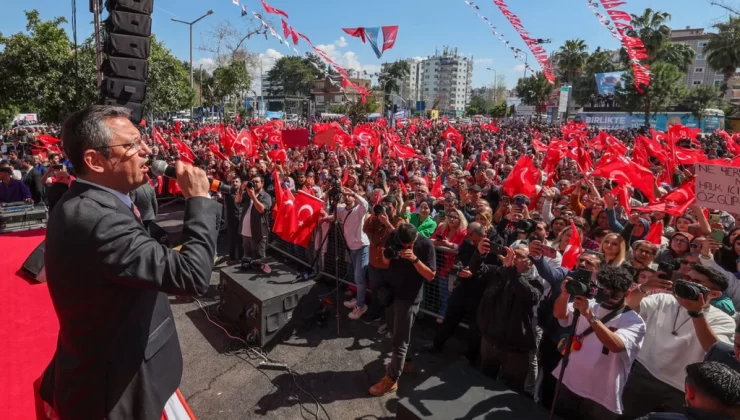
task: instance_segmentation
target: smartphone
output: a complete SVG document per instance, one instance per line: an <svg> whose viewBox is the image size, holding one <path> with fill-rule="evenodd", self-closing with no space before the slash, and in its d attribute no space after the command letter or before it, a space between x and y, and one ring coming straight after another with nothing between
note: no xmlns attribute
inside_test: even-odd
<svg viewBox="0 0 740 420"><path fill-rule="evenodd" d="M409 192L407 195L407 200L415 200L415 193L413 192Z"/></svg>
<svg viewBox="0 0 740 420"><path fill-rule="evenodd" d="M673 275L674 268L673 264L665 263L658 263L658 272L662 273L664 274L659 274L659 278L666 280L671 280Z"/></svg>
<svg viewBox="0 0 740 420"><path fill-rule="evenodd" d="M714 224L721 223L720 215L715 213L716 214L710 214L709 221L710 224Z"/></svg>
<svg viewBox="0 0 740 420"><path fill-rule="evenodd" d="M63 170L64 165L62 164L56 164L51 166L53 170Z"/></svg>
<svg viewBox="0 0 740 420"><path fill-rule="evenodd" d="M542 245L542 255L551 259L552 259L556 258L557 254L557 253L556 249L547 245Z"/></svg>
<svg viewBox="0 0 740 420"><path fill-rule="evenodd" d="M711 238L719 243L722 243L725 237L725 231L722 229L712 229L710 236Z"/></svg>

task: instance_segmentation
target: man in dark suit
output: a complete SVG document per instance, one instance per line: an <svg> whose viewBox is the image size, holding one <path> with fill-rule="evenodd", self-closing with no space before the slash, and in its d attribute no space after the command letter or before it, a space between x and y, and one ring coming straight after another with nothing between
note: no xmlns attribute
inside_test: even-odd
<svg viewBox="0 0 740 420"><path fill-rule="evenodd" d="M208 198L209 183L204 171L178 161L176 166L177 180L186 200L184 216L183 243L180 253L169 249L151 238L128 194L146 182L148 146L143 142L137 129L129 120L129 111L123 108L106 106L93 106L70 115L63 125L62 144L76 171L78 177L51 214L46 239L45 265L49 290L59 320L60 328L56 353L42 379L40 394L62 419L160 419L166 402L172 398L181 380L182 356L167 294L194 296L204 294L208 289L213 263L221 206Z"/></svg>
<svg viewBox="0 0 740 420"><path fill-rule="evenodd" d="M241 205L236 203L236 195L241 188L242 184L241 179L235 175L231 180L230 184L235 192L228 194L224 194L224 201L226 224L229 264L233 264L241 260L243 252L243 242L239 228L241 217Z"/></svg>
<svg viewBox="0 0 740 420"><path fill-rule="evenodd" d="M30 192L35 205L38 204L42 201L42 194L44 189L42 181L42 174L34 167L35 163L33 157L28 155L21 158L22 176L22 180Z"/></svg>
<svg viewBox="0 0 740 420"><path fill-rule="evenodd" d="M156 198L156 192L149 182L146 183L133 190L129 195L141 214L141 218L145 226L148 227L151 222L155 221L158 213L158 204Z"/></svg>

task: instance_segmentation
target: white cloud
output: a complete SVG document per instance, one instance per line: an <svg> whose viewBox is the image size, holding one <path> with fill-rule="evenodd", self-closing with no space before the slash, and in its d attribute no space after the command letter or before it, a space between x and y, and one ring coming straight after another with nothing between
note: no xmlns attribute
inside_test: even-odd
<svg viewBox="0 0 740 420"><path fill-rule="evenodd" d="M261 80L261 75L266 75L273 66L277 60L283 57L283 54L274 49L270 48L264 53L259 54L256 64L249 69L250 74L252 77L252 85L251 89L260 94L262 85Z"/></svg>
<svg viewBox="0 0 740 420"><path fill-rule="evenodd" d="M346 40L342 35L338 40L334 42L335 45L341 48L343 48L347 46L347 44Z"/></svg>
<svg viewBox="0 0 740 420"><path fill-rule="evenodd" d="M417 57L412 57L412 60L416 62L419 62L424 60L428 57L415 56Z"/></svg>
<svg viewBox="0 0 740 420"><path fill-rule="evenodd" d="M194 69L195 68L200 68L202 65L202 68L206 71L210 73L211 72L216 68L216 64L214 60L210 58L202 58L198 60L193 64Z"/></svg>
<svg viewBox="0 0 740 420"><path fill-rule="evenodd" d="M332 44L328 44L317 45L316 47L326 53L331 59L344 68L348 70L352 69L360 73L367 72L369 74L380 72L381 66L373 64L361 64L357 55L355 52L351 51L342 52L339 45L345 38L341 36L340 40L336 41ZM347 45L346 40L343 45ZM365 77L361 73L360 76Z"/></svg>
<svg viewBox="0 0 740 420"><path fill-rule="evenodd" d="M513 70L519 72L524 72L525 68L525 66L524 64L521 64L514 66Z"/></svg>
<svg viewBox="0 0 740 420"><path fill-rule="evenodd" d="M475 59L474 62L476 64L490 64L494 62L493 58L478 58L480 59Z"/></svg>

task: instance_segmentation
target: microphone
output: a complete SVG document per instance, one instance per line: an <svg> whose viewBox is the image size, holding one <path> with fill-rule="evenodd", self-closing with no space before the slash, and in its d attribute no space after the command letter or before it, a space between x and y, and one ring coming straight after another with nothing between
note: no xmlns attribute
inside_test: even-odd
<svg viewBox="0 0 740 420"><path fill-rule="evenodd" d="M172 179L176 179L176 167L169 165L164 161L156 160L152 162L151 169L154 174L158 176L164 176ZM210 191L214 193L232 194L236 192L236 189L230 185L214 179L208 178L210 185Z"/></svg>

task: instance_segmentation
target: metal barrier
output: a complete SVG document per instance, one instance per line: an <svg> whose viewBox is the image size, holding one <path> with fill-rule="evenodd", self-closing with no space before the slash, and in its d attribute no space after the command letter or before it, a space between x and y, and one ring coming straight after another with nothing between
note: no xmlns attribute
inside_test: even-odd
<svg viewBox="0 0 740 420"><path fill-rule="evenodd" d="M317 227L308 248L304 248L283 240L271 231L268 243L270 248L308 267L319 257L316 263L320 275L352 285L355 283L353 272L348 270L349 262L349 253L343 236L339 234L333 224L325 224ZM436 247L437 275L433 281L424 283L423 299L420 306L420 310L427 315L442 319L446 310L447 299L451 292L451 281L449 273L455 259L457 252L448 248Z"/></svg>

